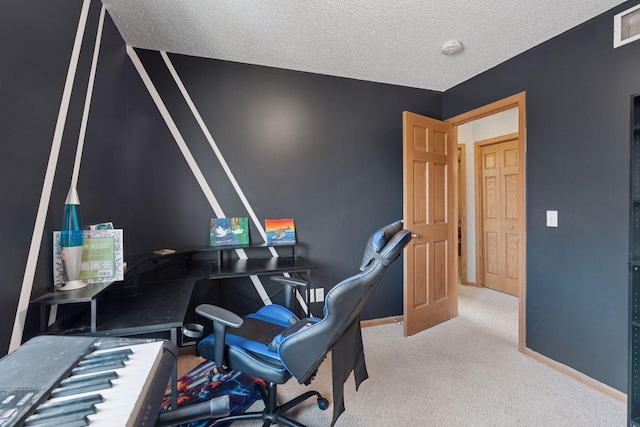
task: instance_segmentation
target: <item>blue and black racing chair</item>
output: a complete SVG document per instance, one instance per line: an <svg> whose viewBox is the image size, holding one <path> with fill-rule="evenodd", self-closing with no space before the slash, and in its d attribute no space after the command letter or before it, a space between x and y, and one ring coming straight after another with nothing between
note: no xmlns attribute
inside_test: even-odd
<svg viewBox="0 0 640 427"><path fill-rule="evenodd" d="M282 405L277 404L277 385L286 383L293 375L301 384L310 384L328 351L332 350L332 367L334 408L333 423L344 410L343 384L353 370L357 387L368 376L365 365L360 326L360 312L390 264L397 259L411 238L410 231L402 229L402 221L397 221L376 231L368 241L359 273L335 285L326 295L323 318L298 318L292 310L275 304L262 307L256 312L242 318L222 308L206 304L199 305L196 309L197 313L213 321L214 333L201 341L198 347L202 357L212 360L223 369L237 370L264 380L269 386L265 389L260 382L257 386L265 405L264 411L227 416L221 420L243 420L252 419L263 420L263 426L279 423L289 426L300 427L301 424L285 416L285 412L307 399L315 396L321 409L327 409L328 401L316 391L309 391ZM292 289L306 284L298 280L281 277L277 279Z"/></svg>

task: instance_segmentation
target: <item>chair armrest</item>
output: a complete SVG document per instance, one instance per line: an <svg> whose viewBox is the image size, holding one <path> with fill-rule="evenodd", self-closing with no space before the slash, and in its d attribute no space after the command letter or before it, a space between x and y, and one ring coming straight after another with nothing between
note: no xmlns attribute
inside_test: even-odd
<svg viewBox="0 0 640 427"><path fill-rule="evenodd" d="M196 307L196 313L213 321L214 343L214 361L219 371L224 372L228 372L224 358L225 350L225 336L227 327L238 328L243 325L243 319L237 315L227 310L220 307L208 304L201 304Z"/></svg>
<svg viewBox="0 0 640 427"><path fill-rule="evenodd" d="M281 276L270 276L270 279L283 285L284 297L284 303L285 307L293 313L297 315L299 314L297 308L297 303L295 298L296 290L302 291L308 287L308 282L303 280L289 277Z"/></svg>
<svg viewBox="0 0 640 427"><path fill-rule="evenodd" d="M294 288L305 288L308 286L308 282L304 281L305 280L298 279L282 276L271 276L270 279L276 282L278 282L282 284L291 286Z"/></svg>
<svg viewBox="0 0 640 427"><path fill-rule="evenodd" d="M239 328L243 323L243 319L234 313L230 311L220 307L209 304L201 304L196 307L196 313L211 320L215 323L218 322L223 325L235 328Z"/></svg>

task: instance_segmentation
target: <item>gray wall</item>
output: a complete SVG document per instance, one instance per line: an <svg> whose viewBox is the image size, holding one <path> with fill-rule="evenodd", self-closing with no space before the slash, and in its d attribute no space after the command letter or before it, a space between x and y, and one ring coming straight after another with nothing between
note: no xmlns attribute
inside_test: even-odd
<svg viewBox="0 0 640 427"><path fill-rule="evenodd" d="M450 117L522 91L526 91L527 135L527 346L622 391L626 391L628 283L630 96L640 92L640 42L613 50L613 15L638 3L633 0L561 35L445 92L444 115ZM545 210L559 210L559 228L546 228Z"/></svg>

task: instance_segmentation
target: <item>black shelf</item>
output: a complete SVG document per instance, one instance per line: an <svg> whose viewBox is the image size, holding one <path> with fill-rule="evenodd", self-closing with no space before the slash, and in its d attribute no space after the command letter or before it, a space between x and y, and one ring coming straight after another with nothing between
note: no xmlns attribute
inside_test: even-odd
<svg viewBox="0 0 640 427"><path fill-rule="evenodd" d="M45 294L35 299L31 302L35 304L49 305L85 302L90 302L93 300L115 282L106 282L104 283L98 283L88 284L86 287L74 290L64 291L55 290Z"/></svg>
<svg viewBox="0 0 640 427"><path fill-rule="evenodd" d="M175 253L166 254L162 255L153 253L149 253L126 256L125 259L127 266L126 272L129 273L144 264L153 264L160 266L174 262L179 262L183 261L190 262L195 255L200 254L215 253L217 256L217 264L222 263L225 253L240 249L247 250L277 248L290 248L292 257L296 257L296 242L286 242L282 243L254 243L247 245L241 245L219 246L215 247L207 246L189 246L175 249Z"/></svg>

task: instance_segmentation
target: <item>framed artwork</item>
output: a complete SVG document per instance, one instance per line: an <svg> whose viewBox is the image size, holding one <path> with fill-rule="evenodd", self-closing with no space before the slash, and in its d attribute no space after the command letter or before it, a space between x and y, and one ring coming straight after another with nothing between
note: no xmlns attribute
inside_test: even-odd
<svg viewBox="0 0 640 427"><path fill-rule="evenodd" d="M295 243L296 241L295 225L293 219L265 219L265 228L267 239L267 243L283 243L288 242Z"/></svg>
<svg viewBox="0 0 640 427"><path fill-rule="evenodd" d="M210 247L233 246L249 246L249 235L248 218L244 217L233 217L229 218L210 218Z"/></svg>

